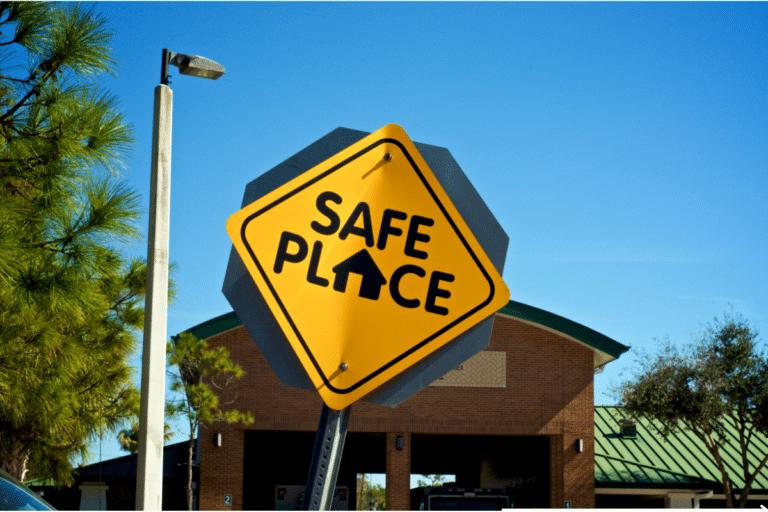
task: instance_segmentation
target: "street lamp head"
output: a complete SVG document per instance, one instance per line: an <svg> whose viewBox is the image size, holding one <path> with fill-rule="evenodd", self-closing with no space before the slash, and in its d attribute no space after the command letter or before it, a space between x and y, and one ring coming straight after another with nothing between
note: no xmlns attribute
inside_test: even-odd
<svg viewBox="0 0 768 512"><path fill-rule="evenodd" d="M181 74L216 80L225 73L224 67L218 63L200 56L188 55L173 52L163 49L163 64L161 74L161 83L168 85L168 77L167 68L169 64L177 66Z"/></svg>
<svg viewBox="0 0 768 512"><path fill-rule="evenodd" d="M199 56L193 56L180 54L176 54L171 63L179 68L181 74L194 76L216 80L225 73L225 68L216 62Z"/></svg>

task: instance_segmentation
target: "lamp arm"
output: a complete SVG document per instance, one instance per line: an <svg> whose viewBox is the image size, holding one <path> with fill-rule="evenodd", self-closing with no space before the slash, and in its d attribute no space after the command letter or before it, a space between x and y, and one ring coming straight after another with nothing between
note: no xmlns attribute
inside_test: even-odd
<svg viewBox="0 0 768 512"><path fill-rule="evenodd" d="M164 85L168 85L168 80L169 76L168 73L168 69L173 53L166 49L162 50L161 75L161 79L160 83Z"/></svg>

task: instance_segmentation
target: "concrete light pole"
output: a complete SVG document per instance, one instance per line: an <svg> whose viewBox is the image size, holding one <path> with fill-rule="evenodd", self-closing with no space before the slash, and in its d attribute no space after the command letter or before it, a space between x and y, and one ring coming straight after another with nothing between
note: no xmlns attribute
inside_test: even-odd
<svg viewBox="0 0 768 512"><path fill-rule="evenodd" d="M201 57L174 53L164 48L162 55L161 82L155 89L154 104L152 159L148 253L147 262L148 266L143 348L136 501L136 510L162 510L164 406L167 321L168 269L172 119L172 92L168 85L168 64L178 66L181 74L213 79L217 79L225 73L224 68L217 63Z"/></svg>

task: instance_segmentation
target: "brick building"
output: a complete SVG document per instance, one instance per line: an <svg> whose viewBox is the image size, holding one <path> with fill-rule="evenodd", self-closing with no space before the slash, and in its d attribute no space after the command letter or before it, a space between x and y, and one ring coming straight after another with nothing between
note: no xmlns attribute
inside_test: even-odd
<svg viewBox="0 0 768 512"><path fill-rule="evenodd" d="M595 507L593 374L607 363L617 358L629 348L588 328L548 312L511 301L495 315L490 346L469 361L393 409L360 401L352 405L348 434L336 485L348 487L350 496L355 496L357 473L386 473L386 503L389 510L410 509L410 474L456 474L456 486L504 488L518 507L563 507L566 501L579 508ZM201 433L199 509L274 509L276 486L304 485L323 401L316 392L282 386L235 313L229 313L196 326L189 331L215 346L227 346L233 359L248 372L228 400L235 399L232 407L253 412L257 422L251 425L217 425ZM397 449L397 436L402 436L402 449ZM232 504L225 507L225 494ZM214 444L219 432L220 446Z"/></svg>

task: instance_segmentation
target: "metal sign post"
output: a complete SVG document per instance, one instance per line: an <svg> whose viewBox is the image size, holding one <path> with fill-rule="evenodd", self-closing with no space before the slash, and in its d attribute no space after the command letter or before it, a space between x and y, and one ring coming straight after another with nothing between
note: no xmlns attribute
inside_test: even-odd
<svg viewBox="0 0 768 512"><path fill-rule="evenodd" d="M334 410L323 404L322 410L310 465L302 503L302 510L330 510L334 496L338 473L347 432L351 406L346 407L342 410Z"/></svg>
<svg viewBox="0 0 768 512"><path fill-rule="evenodd" d="M227 232L234 243L222 291L283 384L318 391L324 403L302 504L303 510L331 510L352 402L359 399L394 407L477 354L489 344L494 314L509 301L509 290L501 277L509 239L446 148L414 143L400 126L390 124L371 134L340 127L247 185L241 209L227 220Z"/></svg>

